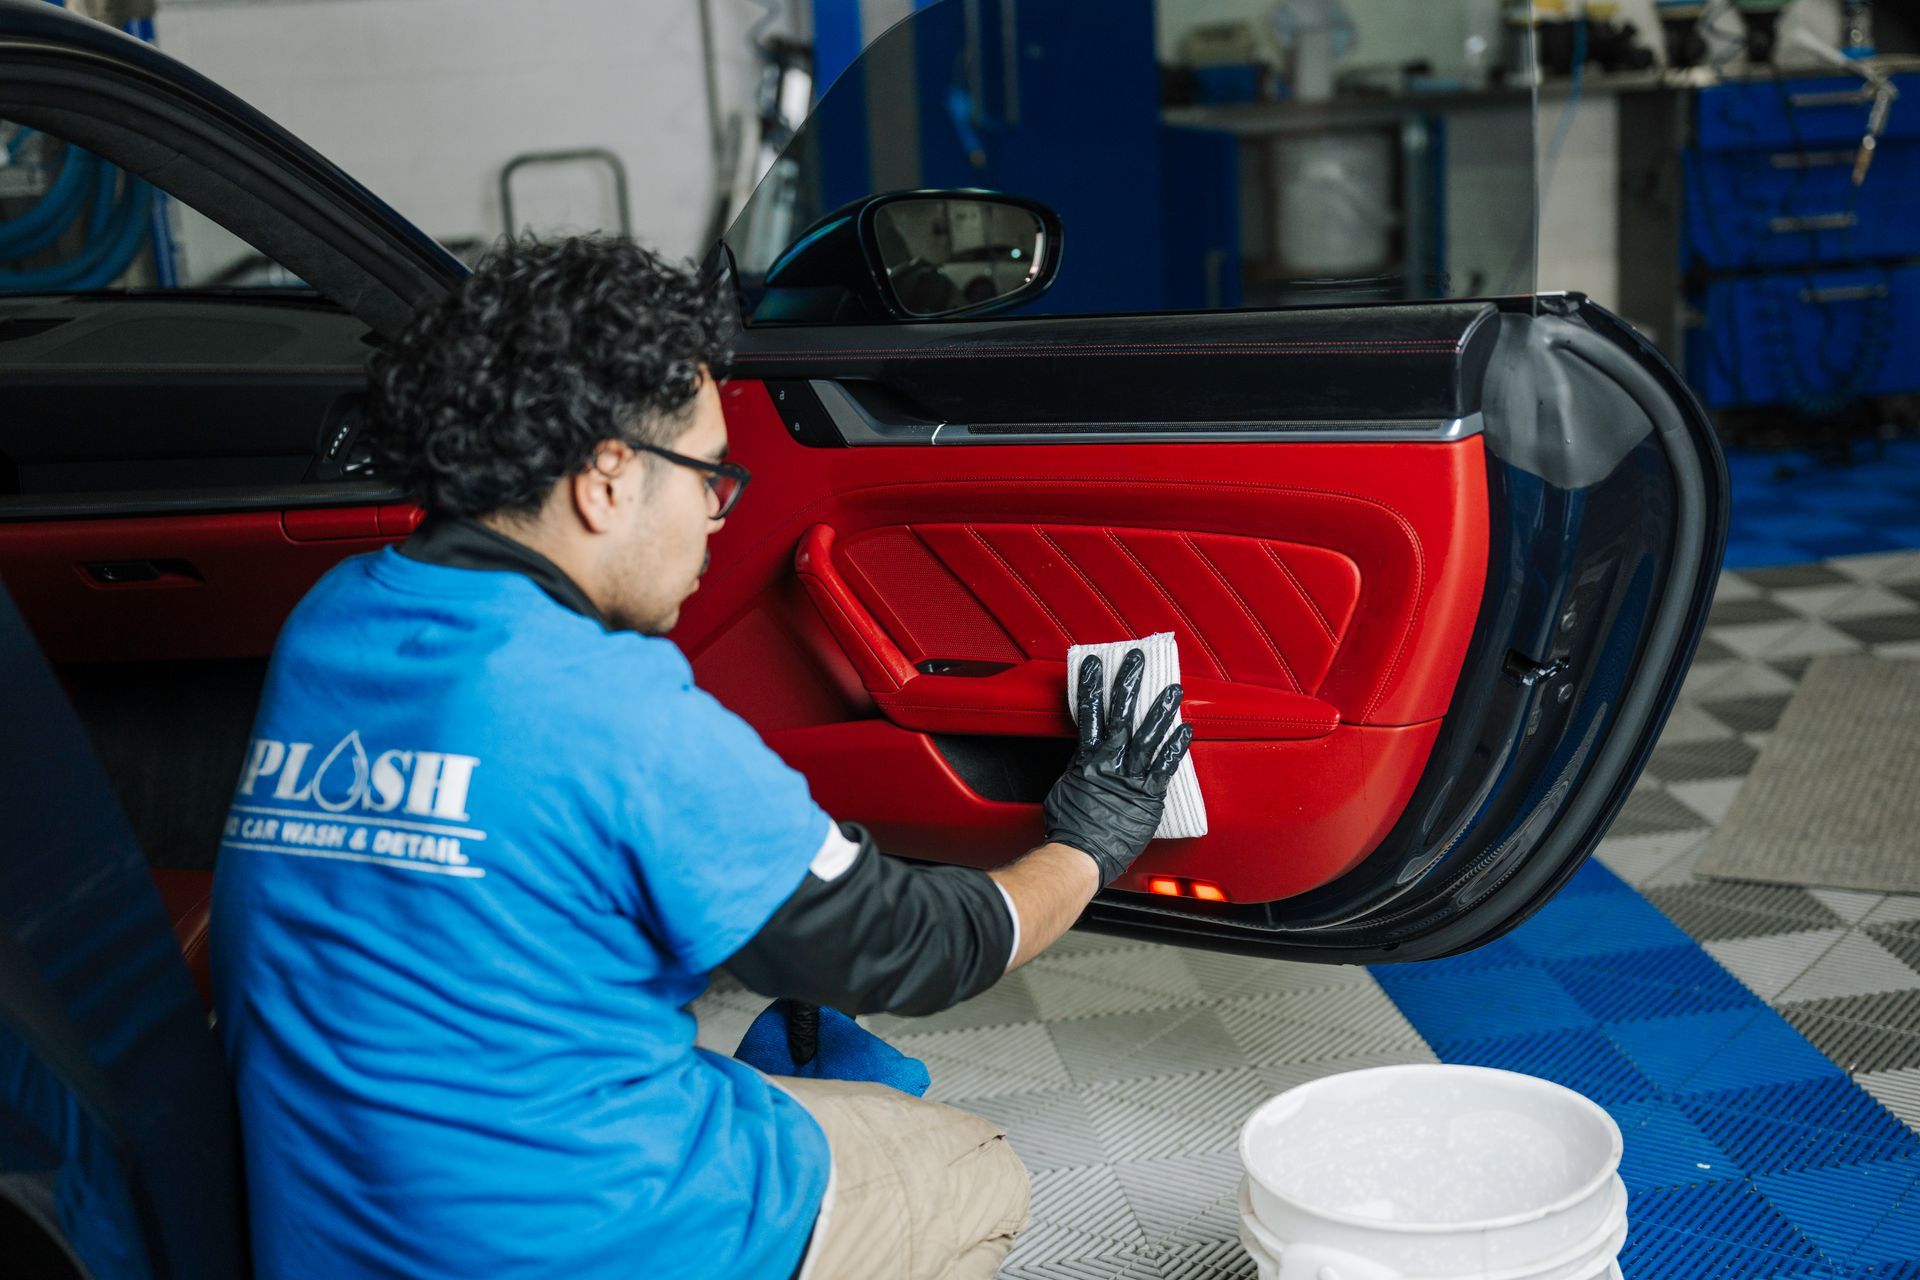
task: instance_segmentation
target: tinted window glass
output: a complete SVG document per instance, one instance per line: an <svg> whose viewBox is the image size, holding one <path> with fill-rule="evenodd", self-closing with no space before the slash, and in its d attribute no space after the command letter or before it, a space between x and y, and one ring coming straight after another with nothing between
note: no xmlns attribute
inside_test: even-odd
<svg viewBox="0 0 1920 1280"><path fill-rule="evenodd" d="M54 134L0 119L0 294L79 292L117 287L304 287L300 280L197 211Z"/></svg>
<svg viewBox="0 0 1920 1280"><path fill-rule="evenodd" d="M767 269L829 214L870 195L920 189L980 188L1038 200L1059 214L1065 234L1059 275L1050 289L1012 314L1089 314L1306 305L1529 293L1534 288L1535 162L1529 40L1482 0L1060 0L937 0L881 36L829 89L727 234L752 324L786 314L766 299Z"/></svg>

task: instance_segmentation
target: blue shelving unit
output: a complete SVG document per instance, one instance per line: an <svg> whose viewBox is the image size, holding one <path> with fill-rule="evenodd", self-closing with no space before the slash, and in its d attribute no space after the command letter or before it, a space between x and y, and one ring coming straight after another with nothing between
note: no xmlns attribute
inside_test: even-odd
<svg viewBox="0 0 1920 1280"><path fill-rule="evenodd" d="M1848 77L1782 78L1716 85L1694 95L1692 138L1684 156L1683 266L1695 325L1687 344L1687 376L1711 409L1776 408L1822 417L1864 397L1920 392L1920 362L1900 355L1897 337L1920 329L1920 116L1920 74L1895 77L1901 93L1864 184L1856 189L1851 178L1872 102L1862 80Z"/></svg>

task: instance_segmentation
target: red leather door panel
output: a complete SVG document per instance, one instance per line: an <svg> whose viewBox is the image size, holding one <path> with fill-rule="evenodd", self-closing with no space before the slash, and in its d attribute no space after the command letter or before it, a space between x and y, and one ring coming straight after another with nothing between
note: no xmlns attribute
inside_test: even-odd
<svg viewBox="0 0 1920 1280"><path fill-rule="evenodd" d="M1178 636L1212 831L1198 840L1157 843L1121 888L1142 889L1151 874L1211 880L1237 902L1286 898L1329 881L1366 856L1401 813L1446 711L1479 605L1488 543L1484 461L1478 438L1442 443L1182 443L825 449L795 443L760 383L739 381L724 389L733 456L755 470L755 489L712 542L713 564L675 632L703 685L761 730L837 817L867 822L894 852L985 865L1003 863L1040 839L1038 805L983 799L942 754L932 734L1067 738L1063 660L1068 645L1174 630ZM923 675L916 663L969 662L979 674Z"/></svg>
<svg viewBox="0 0 1920 1280"><path fill-rule="evenodd" d="M0 525L0 574L48 657L56 663L267 656L288 613L319 577L343 558L393 542L419 524L419 508L397 503L389 506L38 521ZM112 566L147 567L118 575Z"/></svg>

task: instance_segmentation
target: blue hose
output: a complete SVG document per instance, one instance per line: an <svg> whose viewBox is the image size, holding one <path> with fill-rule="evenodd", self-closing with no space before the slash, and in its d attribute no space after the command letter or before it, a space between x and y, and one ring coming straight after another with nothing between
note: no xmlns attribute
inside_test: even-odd
<svg viewBox="0 0 1920 1280"><path fill-rule="evenodd" d="M57 178L29 211L0 225L0 262L25 260L48 250L84 219L85 244L75 256L52 265L20 271L0 271L0 292L84 292L107 287L130 267L151 235L156 278L164 288L178 283L173 246L164 200L149 184L68 143ZM144 19L128 24L127 32L151 43L154 38L153 22ZM23 131L8 144L9 157L27 132ZM64 0L48 0L64 8Z"/></svg>
<svg viewBox="0 0 1920 1280"><path fill-rule="evenodd" d="M81 292L104 288L128 268L148 231L148 217L151 209L152 189L148 184L129 177L127 191L123 193L101 235L90 238L88 245L74 257L47 267L19 272L0 272L0 293Z"/></svg>

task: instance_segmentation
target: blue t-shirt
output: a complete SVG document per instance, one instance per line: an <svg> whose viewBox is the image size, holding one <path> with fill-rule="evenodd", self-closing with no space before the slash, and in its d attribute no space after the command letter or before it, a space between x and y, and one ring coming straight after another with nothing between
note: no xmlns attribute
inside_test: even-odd
<svg viewBox="0 0 1920 1280"><path fill-rule="evenodd" d="M806 1111L748 1066L695 1048L690 1001L798 886L831 827L805 786L740 720L692 685L689 664L669 640L615 632L554 602L524 575L424 564L388 550L341 563L299 605L279 638L222 845L213 906L217 1020L239 1091L257 1275L280 1277L789 1277L803 1252L829 1177L826 1138Z"/></svg>

